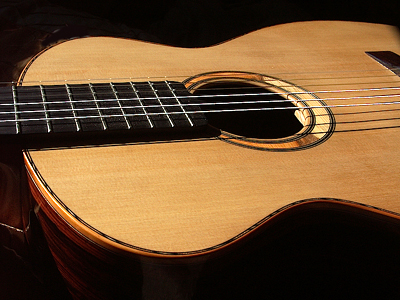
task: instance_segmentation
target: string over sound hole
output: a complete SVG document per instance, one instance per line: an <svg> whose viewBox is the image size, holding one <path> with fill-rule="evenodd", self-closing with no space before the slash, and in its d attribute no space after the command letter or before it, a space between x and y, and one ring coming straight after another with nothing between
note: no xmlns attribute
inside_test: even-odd
<svg viewBox="0 0 400 300"><path fill-rule="evenodd" d="M303 128L303 124L296 118L295 113L297 108L292 102L278 94L262 87L244 82L218 82L205 85L201 87L194 92L195 95L213 95L213 97L200 97L199 102L209 103L211 105L203 105L203 109L209 111L206 115L210 125L235 135L248 138L265 139L275 139L282 138L294 135Z"/></svg>
<svg viewBox="0 0 400 300"><path fill-rule="evenodd" d="M256 73L224 71L205 73L189 78L183 82L186 88L193 94L198 96L197 102L206 113L209 124L220 130L219 139L236 145L258 150L277 151L289 151L305 149L315 146L327 140L333 132L335 127L335 122L333 114L323 101L311 92L289 82L273 77Z"/></svg>

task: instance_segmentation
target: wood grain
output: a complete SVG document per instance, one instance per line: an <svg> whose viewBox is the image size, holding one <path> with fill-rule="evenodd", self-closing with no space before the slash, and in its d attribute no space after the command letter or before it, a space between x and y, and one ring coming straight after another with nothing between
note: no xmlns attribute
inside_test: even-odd
<svg viewBox="0 0 400 300"><path fill-rule="evenodd" d="M400 207L398 184L400 176L399 128L400 124L398 110L389 110L375 114L376 107L347 108L332 108L336 123L336 130L327 141L306 150L281 152L261 151L235 146L215 138L205 140L61 149L26 151L28 171L47 202L60 216L86 237L114 251L153 256L177 254L184 256L211 252L226 245L227 241L238 239L251 228L283 208L295 207L299 201L335 201L364 209L372 210L398 218ZM183 49L123 39L91 38L68 41L44 52L29 65L21 78L24 84L35 84L39 82L70 82L142 80L165 78L182 81L206 72L228 71L251 72L270 75L290 82L311 91L334 91L315 94L321 98L360 96L358 92L337 93L336 90L399 86L400 79L367 56L363 52L384 50L400 53L398 33L394 28L383 25L343 22L303 22L276 26L258 31L219 45L203 49ZM374 100L348 99L347 104ZM382 92L364 91L365 96L377 95ZM342 104L343 100L330 100L329 105ZM104 234L125 244L110 240ZM353 114L356 110L369 112ZM389 109L400 109L398 104Z"/></svg>

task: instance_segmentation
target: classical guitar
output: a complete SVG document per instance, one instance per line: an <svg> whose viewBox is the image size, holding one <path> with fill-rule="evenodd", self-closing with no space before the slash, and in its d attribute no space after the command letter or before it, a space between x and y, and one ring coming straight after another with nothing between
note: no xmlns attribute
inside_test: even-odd
<svg viewBox="0 0 400 300"><path fill-rule="evenodd" d="M100 276L116 277L111 266L135 265L138 261L153 264L183 264L187 261L198 262L228 250L253 235L286 212L314 205L334 206L373 213L396 219L400 219L399 179L400 143L400 87L399 68L400 41L396 29L386 25L346 22L301 22L266 28L212 47L196 49L184 49L130 40L104 37L92 37L67 41L46 50L29 61L17 84L1 88L0 129L6 140L23 140L27 149L23 153L31 191L37 204L35 208L57 264L75 295L96 293L89 286L99 283Z"/></svg>

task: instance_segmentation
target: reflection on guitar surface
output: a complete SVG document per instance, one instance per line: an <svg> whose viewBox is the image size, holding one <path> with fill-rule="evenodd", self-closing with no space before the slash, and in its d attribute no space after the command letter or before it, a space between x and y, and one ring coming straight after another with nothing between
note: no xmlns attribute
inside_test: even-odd
<svg viewBox="0 0 400 300"><path fill-rule="evenodd" d="M73 295L97 298L141 294L149 298L156 289L162 289L174 299L195 297L196 285L206 284L220 268L229 268L230 262L244 249L267 249L266 235L287 222L306 224L303 215L307 211L324 225L321 215L331 219L333 213L396 223L400 215L399 187L400 77L376 61L383 50L395 56L400 53L399 33L391 26L363 23L323 21L285 24L263 29L212 47L193 49L176 48L124 39L98 37L71 40L47 49L32 59L23 72L17 85L1 88L0 129L6 141L21 143L31 192L36 203L35 209L57 265Z"/></svg>

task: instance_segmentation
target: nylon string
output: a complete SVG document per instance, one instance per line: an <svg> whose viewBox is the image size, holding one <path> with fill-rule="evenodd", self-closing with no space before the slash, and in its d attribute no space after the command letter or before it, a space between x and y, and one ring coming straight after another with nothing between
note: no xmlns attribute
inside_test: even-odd
<svg viewBox="0 0 400 300"><path fill-rule="evenodd" d="M369 102L346 104L334 104L330 105L329 102L334 101L387 99L400 97L400 93L387 94L387 92L396 92L400 90L400 87L395 86L391 87L350 89L321 90L286 93L263 92L263 93L232 93L209 95L167 96L158 96L155 89L155 97L140 97L135 91L136 97L130 98L120 98L96 99L96 104L104 102L112 102L119 106L102 107L98 106L89 108L46 109L46 105L65 104L67 101L49 101L46 97L37 102L35 101L7 103L0 103L0 108L8 106L12 106L15 110L10 112L0 111L0 115L12 115L12 119L1 119L0 123L9 122L46 121L69 119L78 120L76 119L125 117L167 115L180 114L211 113L236 112L273 110L294 110L303 109L360 107L381 106L396 105L400 104L400 100L388 101ZM299 97L306 94L317 94L321 95L327 93L362 93L365 92L386 92L386 94L359 96L337 97L331 97L311 99L278 99L235 101L195 102L204 99L214 99L234 97L244 97L248 96L253 97L264 96ZM327 105L317 105L302 107L267 107L245 108L207 109L202 109L201 106L226 106L257 105L288 102L292 103L298 101L305 103L309 101L323 101ZM168 108L179 107L183 108L200 107L200 109L192 110L186 110L169 112L165 110L162 112L145 112L149 108L161 108L159 107ZM134 109L141 109L144 113L105 114L102 112L113 109L117 110ZM73 112L74 116L68 117L54 117L47 115L54 112ZM75 114L80 111L82 112L89 111L98 111L101 116L79 116ZM42 113L47 116L44 118L23 118L22 114L31 114L34 113ZM190 103L180 103L173 104L163 103L162 101L172 100L176 101L178 97L179 101L184 99L196 101ZM37 105L40 104L45 108L42 110L20 110L16 107L27 108L31 105ZM85 100L77 100L69 99L70 104L88 103L93 103L93 98ZM380 112L397 111L400 109L384 110L366 111L357 111L353 114ZM144 105L142 102L148 100L161 100L161 105ZM139 105L121 105L121 101L140 101ZM53 86L49 85L45 87L47 91L54 89L61 91L60 86ZM86 94L74 93L73 97L81 96ZM386 119L373 119L368 121L377 121ZM309 80L306 77L302 80ZM332 79L330 76L326 79ZM341 84L332 84L335 86ZM345 79L341 77L337 79Z"/></svg>

